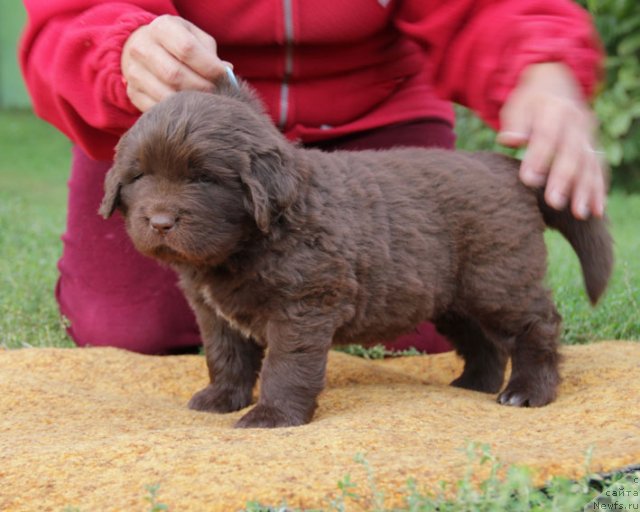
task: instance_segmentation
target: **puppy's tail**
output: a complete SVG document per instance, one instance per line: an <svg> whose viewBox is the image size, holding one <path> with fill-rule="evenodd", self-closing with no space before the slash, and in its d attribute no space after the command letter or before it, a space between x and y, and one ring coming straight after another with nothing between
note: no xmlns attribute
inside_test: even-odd
<svg viewBox="0 0 640 512"><path fill-rule="evenodd" d="M577 220L568 208L561 211L556 210L547 205L544 200L544 190L540 190L537 195L538 204L546 225L559 231L569 242L578 256L582 269L586 290L592 305L596 304L606 288L612 272L613 262L613 243L608 228L608 222L606 218L596 218L592 217L586 220Z"/></svg>

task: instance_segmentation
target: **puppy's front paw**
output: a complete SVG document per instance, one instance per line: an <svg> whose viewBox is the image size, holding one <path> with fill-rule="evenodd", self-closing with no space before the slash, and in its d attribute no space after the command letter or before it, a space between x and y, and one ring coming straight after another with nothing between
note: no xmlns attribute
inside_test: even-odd
<svg viewBox="0 0 640 512"><path fill-rule="evenodd" d="M548 404L554 400L556 395L556 390L555 385L525 382L521 380L515 380L510 382L505 390L498 395L498 402L503 405L522 407L540 407Z"/></svg>
<svg viewBox="0 0 640 512"><path fill-rule="evenodd" d="M296 426L306 424L309 420L301 418L296 418L283 412L277 408L261 404L257 404L235 424L235 428L270 428Z"/></svg>
<svg viewBox="0 0 640 512"><path fill-rule="evenodd" d="M246 393L232 392L224 392L210 384L206 387L193 395L188 404L188 407L193 410L210 412L223 413L231 412L239 410L249 405L251 400L251 395Z"/></svg>

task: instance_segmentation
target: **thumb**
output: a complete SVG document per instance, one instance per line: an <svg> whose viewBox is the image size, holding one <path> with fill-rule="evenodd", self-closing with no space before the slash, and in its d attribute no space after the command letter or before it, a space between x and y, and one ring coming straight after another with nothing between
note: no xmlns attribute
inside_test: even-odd
<svg viewBox="0 0 640 512"><path fill-rule="evenodd" d="M516 94L512 94L512 96L504 105L500 112L500 130L497 135L497 142L503 145L511 147L519 147L524 145L528 142L533 122L533 113L530 108L529 102L527 102Z"/></svg>

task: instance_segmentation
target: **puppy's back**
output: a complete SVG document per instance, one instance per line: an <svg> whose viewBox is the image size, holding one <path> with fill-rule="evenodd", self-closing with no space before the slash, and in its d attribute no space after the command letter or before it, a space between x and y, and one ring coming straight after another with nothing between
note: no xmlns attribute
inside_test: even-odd
<svg viewBox="0 0 640 512"><path fill-rule="evenodd" d="M363 331L379 340L426 318L432 318L458 300L467 283L465 276L474 274L474 266L490 262L513 282L522 281L522 288L543 278L545 271L544 225L533 193L519 183L512 164L501 161L499 167L489 165L472 155L444 150L400 149L388 151L339 152L328 155L313 154L317 184L313 189L327 190L326 196L317 202L321 210L315 218L326 220L328 214L333 216L326 225L340 249L338 253L348 261L359 288L355 320L338 332L338 339L349 340L351 332L361 342ZM388 332L376 332L373 324L387 326ZM375 318L385 318L385 322L376 322Z"/></svg>

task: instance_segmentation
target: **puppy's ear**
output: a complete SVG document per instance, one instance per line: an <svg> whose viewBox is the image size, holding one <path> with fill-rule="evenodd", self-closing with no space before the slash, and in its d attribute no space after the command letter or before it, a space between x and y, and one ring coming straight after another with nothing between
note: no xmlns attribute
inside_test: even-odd
<svg viewBox="0 0 640 512"><path fill-rule="evenodd" d="M269 152L252 154L249 168L242 172L240 177L247 188L250 204L256 224L263 233L268 233L272 220L292 204L296 198L298 182L291 156L275 149Z"/></svg>
<svg viewBox="0 0 640 512"><path fill-rule="evenodd" d="M256 112L261 114L265 114L265 108L261 100L253 88L246 82L242 79L234 76L233 80L226 76L222 77L216 84L214 94L230 97L242 102L250 107Z"/></svg>
<svg viewBox="0 0 640 512"><path fill-rule="evenodd" d="M120 191L122 186L121 177L121 173L118 164L114 164L105 176L104 187L105 192L98 212L102 217L106 219L110 217L118 206L120 199Z"/></svg>

